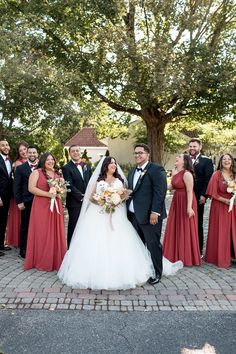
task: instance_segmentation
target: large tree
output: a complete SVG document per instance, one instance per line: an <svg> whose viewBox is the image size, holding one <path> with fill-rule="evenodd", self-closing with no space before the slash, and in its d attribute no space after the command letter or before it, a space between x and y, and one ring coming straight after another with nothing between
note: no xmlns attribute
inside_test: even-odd
<svg viewBox="0 0 236 354"><path fill-rule="evenodd" d="M233 65L234 59L233 43L235 7L234 0L87 0L21 1L17 0L3 1L2 15L22 27L27 26L32 48L50 58L52 63L64 67L73 76L70 87L72 94L92 97L94 95L114 110L138 116L143 119L147 127L148 141L152 148L154 161L162 161L164 148L164 129L167 123L183 118L196 116L205 120L221 120L232 115L235 89L234 85L235 73Z"/></svg>
<svg viewBox="0 0 236 354"><path fill-rule="evenodd" d="M15 150L14 146L20 141L25 140L29 143L37 143L39 150L44 151L49 150L55 153L59 159L63 159L63 150L62 146L66 140L83 126L93 126L97 128L97 133L102 137L107 136L108 127L113 128L109 131L114 137L119 133L126 134L126 128L121 125L121 121L109 118L109 108L97 98L96 102L91 97L83 100L80 92L76 92L75 88L79 86L74 74L61 65L57 65L39 49L35 49L31 42L35 37L35 32L32 38L30 33L31 27L26 24L19 26L16 18L7 19L3 18L0 24L0 138L7 138L12 148L12 156L14 157Z"/></svg>

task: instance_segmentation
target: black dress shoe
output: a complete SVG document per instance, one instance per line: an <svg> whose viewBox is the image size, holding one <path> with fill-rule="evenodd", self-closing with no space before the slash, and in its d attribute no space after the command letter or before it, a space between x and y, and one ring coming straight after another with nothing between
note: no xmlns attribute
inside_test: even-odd
<svg viewBox="0 0 236 354"><path fill-rule="evenodd" d="M159 283L161 278L157 276L158 277L152 278L151 276L148 280L148 283L152 285Z"/></svg>
<svg viewBox="0 0 236 354"><path fill-rule="evenodd" d="M7 246L0 246L0 250L3 251L7 251L11 250L11 247Z"/></svg>
<svg viewBox="0 0 236 354"><path fill-rule="evenodd" d="M4 254L4 253L0 251L0 257L5 255Z"/></svg>

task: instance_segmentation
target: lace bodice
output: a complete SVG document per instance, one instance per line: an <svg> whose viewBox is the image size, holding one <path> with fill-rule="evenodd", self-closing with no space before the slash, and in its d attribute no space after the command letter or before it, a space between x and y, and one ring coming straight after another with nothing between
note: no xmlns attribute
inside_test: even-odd
<svg viewBox="0 0 236 354"><path fill-rule="evenodd" d="M117 178L110 184L107 182L103 180L98 182L97 183L96 189L96 193L98 193L104 189L105 187L105 189L109 187L111 187L115 189L119 189L119 188L123 187L123 184L120 179Z"/></svg>

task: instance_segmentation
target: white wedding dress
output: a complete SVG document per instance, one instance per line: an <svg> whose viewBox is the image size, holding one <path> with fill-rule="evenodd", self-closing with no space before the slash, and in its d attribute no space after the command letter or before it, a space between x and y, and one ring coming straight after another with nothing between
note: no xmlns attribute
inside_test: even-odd
<svg viewBox="0 0 236 354"><path fill-rule="evenodd" d="M100 206L90 202L86 211L79 219L73 235L70 247L65 256L58 273L59 279L65 284L74 288L107 289L125 289L134 288L145 283L151 277L155 277L155 273L150 254L132 225L127 218L125 203L119 205L111 216L105 212L103 213ZM163 275L173 275L183 266L182 262L177 262L173 264L163 257ZM118 178L113 182L112 187L117 189L123 186L122 182ZM96 186L96 192L99 193L100 188L104 188L105 181L99 181Z"/></svg>
<svg viewBox="0 0 236 354"><path fill-rule="evenodd" d="M119 205L111 216L107 213L101 213L101 207L93 203L90 203L81 221L80 217L75 229L69 249L65 256L59 271L58 276L63 283L74 288L107 289L125 289L134 288L138 285L145 284L149 277L154 276L154 270L149 252L144 245L130 222L127 220L125 203ZM113 182L112 187L117 189L123 186L122 182L118 178ZM99 189L104 187L104 181L97 182L96 193Z"/></svg>

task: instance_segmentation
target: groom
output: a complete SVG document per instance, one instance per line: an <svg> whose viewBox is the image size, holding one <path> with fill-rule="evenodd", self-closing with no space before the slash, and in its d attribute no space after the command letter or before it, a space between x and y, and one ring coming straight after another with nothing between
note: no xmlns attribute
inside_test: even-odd
<svg viewBox="0 0 236 354"><path fill-rule="evenodd" d="M163 219L166 217L165 200L166 191L167 187L165 170L162 166L149 162L150 152L149 146L140 143L135 145L134 152L134 156L137 166L135 169L131 170L128 176L128 185L129 189L133 190L130 200L128 202L128 217L131 222L150 252L155 271L155 278L151 278L147 281L151 284L155 284L160 281L162 273L162 246L160 240L161 236L162 224Z"/></svg>
<svg viewBox="0 0 236 354"><path fill-rule="evenodd" d="M69 220L68 219L67 242L68 248L69 248L72 237L76 224L78 220L82 204L83 198L87 185L92 174L91 167L86 163L82 162L80 148L78 145L71 145L69 148L69 153L71 161L62 167L62 171L64 179L69 183L68 191L66 199L66 206L68 210Z"/></svg>

